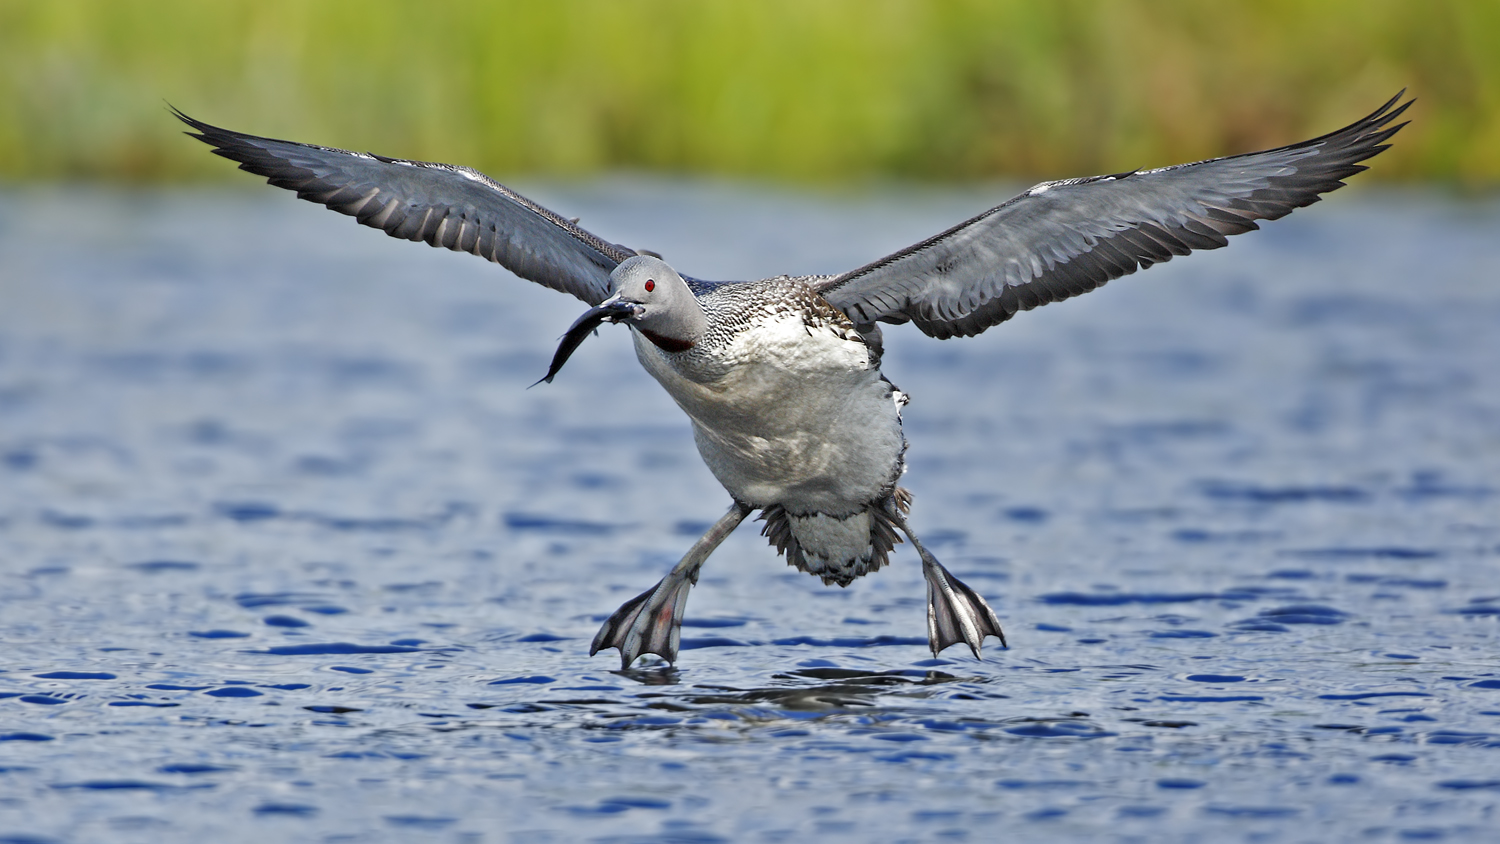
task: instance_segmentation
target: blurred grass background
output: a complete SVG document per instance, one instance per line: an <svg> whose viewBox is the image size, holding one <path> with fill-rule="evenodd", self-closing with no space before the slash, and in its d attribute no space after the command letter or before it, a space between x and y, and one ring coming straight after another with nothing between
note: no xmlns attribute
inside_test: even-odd
<svg viewBox="0 0 1500 844"><path fill-rule="evenodd" d="M0 0L0 180L158 180L230 179L233 170L182 140L163 100L207 121L251 132L399 156L470 164L498 176L527 173L570 176L625 169L826 183L885 178L940 180L1061 177L1154 166L1278 145L1330 131L1365 114L1403 86L1419 99L1409 127L1371 175L1487 186L1500 178L1500 3L1495 0L1263 0L1251 4L1184 0L912 1L900 0L765 0L737 3L696 0L582 0L552 3L451 0L436 4L375 0Z"/></svg>

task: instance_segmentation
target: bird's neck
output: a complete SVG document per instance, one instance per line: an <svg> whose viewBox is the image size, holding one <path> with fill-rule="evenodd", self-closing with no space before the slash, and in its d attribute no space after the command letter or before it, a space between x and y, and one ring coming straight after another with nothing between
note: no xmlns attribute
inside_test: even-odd
<svg viewBox="0 0 1500 844"><path fill-rule="evenodd" d="M659 348L666 352L675 353L687 351L697 345L696 341L679 339L665 336L646 329L638 328L641 334Z"/></svg>

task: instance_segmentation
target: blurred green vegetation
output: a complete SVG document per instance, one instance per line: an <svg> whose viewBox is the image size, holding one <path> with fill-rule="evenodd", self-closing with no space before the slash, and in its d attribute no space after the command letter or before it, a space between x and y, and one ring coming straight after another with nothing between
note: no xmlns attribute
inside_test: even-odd
<svg viewBox="0 0 1500 844"><path fill-rule="evenodd" d="M1492 183L1500 176L1500 3L1495 0L1269 0L1235 3L1188 0L906 1L888 0L578 0L574 2L404 2L389 0L0 0L0 179L163 180L228 178L231 169L181 138L163 100L202 119L244 131L420 159L466 163L501 177L519 172L574 175L619 168L825 182L891 177L929 179L1062 177L1165 164L1289 143L1331 130L1364 115L1403 86L1419 99L1409 127L1373 170L1377 177Z"/></svg>

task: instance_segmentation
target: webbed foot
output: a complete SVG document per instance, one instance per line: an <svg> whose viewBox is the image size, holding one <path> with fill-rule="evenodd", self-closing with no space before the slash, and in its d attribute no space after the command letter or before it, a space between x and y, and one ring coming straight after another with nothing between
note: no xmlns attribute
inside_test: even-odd
<svg viewBox="0 0 1500 844"><path fill-rule="evenodd" d="M967 644L978 660L984 639L991 634L999 639L1002 647L1008 647L999 621L993 610L981 596L953 575L937 561L912 532L895 507L888 510L889 517L909 538L921 557L928 595L928 630L929 646L934 656L949 646L960 643Z"/></svg>
<svg viewBox="0 0 1500 844"><path fill-rule="evenodd" d="M991 635L999 639L1002 647L1008 647L1000 624L993 610L982 597L927 555L924 561L924 573L928 589L928 627L929 645L934 656L947 647L961 642L968 645L976 658L980 658L980 648L985 637Z"/></svg>
<svg viewBox="0 0 1500 844"><path fill-rule="evenodd" d="M674 664L680 643L680 628L689 591L696 584L701 567L712 552L752 511L747 505L735 502L726 514L718 520L656 586L625 603L609 617L596 635L591 645L590 656L611 647L619 649L623 671L643 654L653 653Z"/></svg>
<svg viewBox="0 0 1500 844"><path fill-rule="evenodd" d="M613 647L620 650L623 671L639 657L648 653L658 654L669 663L674 663L680 643L680 629L689 591L696 581L696 570L689 576L679 576L675 570L652 588L627 602L614 612L597 633L591 645L590 657L601 650Z"/></svg>

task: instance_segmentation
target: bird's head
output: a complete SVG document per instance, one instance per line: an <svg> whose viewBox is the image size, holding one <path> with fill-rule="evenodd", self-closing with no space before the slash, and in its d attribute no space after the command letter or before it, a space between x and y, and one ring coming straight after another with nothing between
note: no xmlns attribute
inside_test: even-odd
<svg viewBox="0 0 1500 844"><path fill-rule="evenodd" d="M546 376L537 383L550 382L585 338L604 322L629 324L659 348L671 353L683 352L694 347L702 338L707 328L706 314L684 279L666 262L653 256L639 255L620 263L611 273L614 295L580 317L562 338Z"/></svg>

